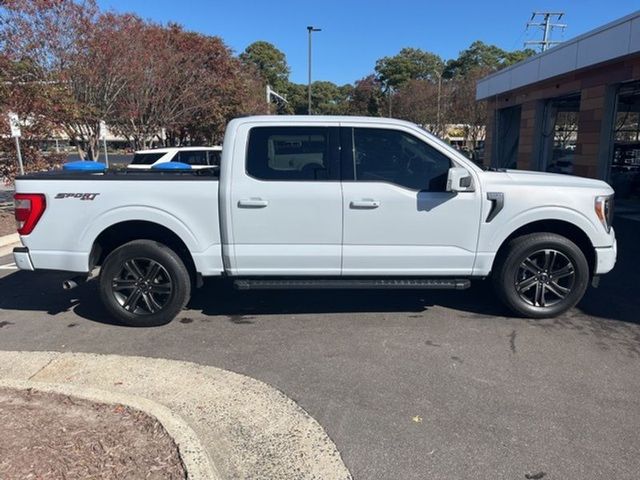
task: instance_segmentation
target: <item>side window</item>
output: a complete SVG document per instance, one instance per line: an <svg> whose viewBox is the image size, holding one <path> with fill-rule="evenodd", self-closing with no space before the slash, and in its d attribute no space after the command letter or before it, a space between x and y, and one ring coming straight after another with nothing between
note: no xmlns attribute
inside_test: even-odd
<svg viewBox="0 0 640 480"><path fill-rule="evenodd" d="M221 153L220 151L208 151L208 164L211 166L218 166L220 165Z"/></svg>
<svg viewBox="0 0 640 480"><path fill-rule="evenodd" d="M288 127L255 127L250 130L246 163L246 171L252 177L263 180L290 181L303 181L328 180L333 178L330 172L332 154L330 138L330 129L326 127Z"/></svg>
<svg viewBox="0 0 640 480"><path fill-rule="evenodd" d="M180 162L191 165L208 165L207 160L207 151L192 151L180 151L179 154L174 157L172 161Z"/></svg>
<svg viewBox="0 0 640 480"><path fill-rule="evenodd" d="M448 157L410 134L401 131L385 129L365 128L353 128L354 173L356 181L389 182L412 190L445 191L448 171L452 164Z"/></svg>
<svg viewBox="0 0 640 480"><path fill-rule="evenodd" d="M151 165L166 154L162 152L157 153L135 153L133 158L130 164L139 165Z"/></svg>

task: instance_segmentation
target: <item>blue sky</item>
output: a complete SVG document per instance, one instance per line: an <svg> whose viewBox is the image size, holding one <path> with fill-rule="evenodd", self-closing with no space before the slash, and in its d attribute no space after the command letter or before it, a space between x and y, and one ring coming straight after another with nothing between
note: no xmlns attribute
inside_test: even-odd
<svg viewBox="0 0 640 480"><path fill-rule="evenodd" d="M554 32L553 40L569 39L640 8L639 0L538 0L534 1L518 0L505 1L489 0L410 1L406 0L264 0L98 0L101 8L134 12L145 18L163 23L174 21L191 30L219 36L237 53L256 40L265 40L274 44L286 54L291 70L291 81L307 83L307 25L317 25L324 30L314 35L313 80L328 80L340 84L352 82L372 72L377 58L395 54L403 47L415 47L434 52L446 59L453 58L475 40L482 40L508 50L522 48L525 40L540 39L541 31L525 32L525 26L533 10L564 11L568 29Z"/></svg>

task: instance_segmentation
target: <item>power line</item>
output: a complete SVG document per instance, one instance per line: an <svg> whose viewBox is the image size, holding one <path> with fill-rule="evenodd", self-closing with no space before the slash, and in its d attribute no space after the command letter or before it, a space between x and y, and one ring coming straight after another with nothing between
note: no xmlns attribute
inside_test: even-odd
<svg viewBox="0 0 640 480"><path fill-rule="evenodd" d="M563 31L567 26L566 24L556 23L552 23L552 19L556 18L556 21L560 21L564 14L564 12L533 12L530 20L527 24L527 30L531 27L540 27L543 31L543 36L542 40L532 41L526 41L524 46L533 45L539 46L541 51L543 52L553 45L560 43L560 41L554 41L550 40L551 31L555 28L561 28ZM539 17L540 21L534 23L534 20Z"/></svg>

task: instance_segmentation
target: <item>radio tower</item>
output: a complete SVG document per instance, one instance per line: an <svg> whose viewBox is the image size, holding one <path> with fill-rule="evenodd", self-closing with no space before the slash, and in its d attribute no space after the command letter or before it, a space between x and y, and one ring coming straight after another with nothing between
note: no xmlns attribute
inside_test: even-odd
<svg viewBox="0 0 640 480"><path fill-rule="evenodd" d="M530 20L527 24L527 30L531 27L540 27L543 31L543 36L542 40L530 41L525 42L525 46L530 45L540 46L540 51L543 52L553 45L562 42L550 40L551 31L555 28L565 29L567 25L558 23L552 23L552 19L556 18L556 21L560 21L564 14L564 12L533 12ZM540 21L534 22L535 18L540 18Z"/></svg>

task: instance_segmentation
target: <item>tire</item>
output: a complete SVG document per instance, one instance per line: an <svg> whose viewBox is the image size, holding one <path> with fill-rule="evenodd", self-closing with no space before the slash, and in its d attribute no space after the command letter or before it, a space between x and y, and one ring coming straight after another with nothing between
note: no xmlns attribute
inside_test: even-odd
<svg viewBox="0 0 640 480"><path fill-rule="evenodd" d="M185 264L175 252L163 244L149 240L134 240L119 247L109 254L103 263L100 274L99 289L101 299L109 314L123 324L135 327L149 327L167 324L185 307L191 295L191 278Z"/></svg>
<svg viewBox="0 0 640 480"><path fill-rule="evenodd" d="M533 233L516 238L509 243L505 252L497 259L492 278L495 290L502 301L510 310L518 315L531 318L546 318L558 316L575 306L582 298L588 286L590 278L590 270L584 254L577 245L565 237L552 233Z"/></svg>

